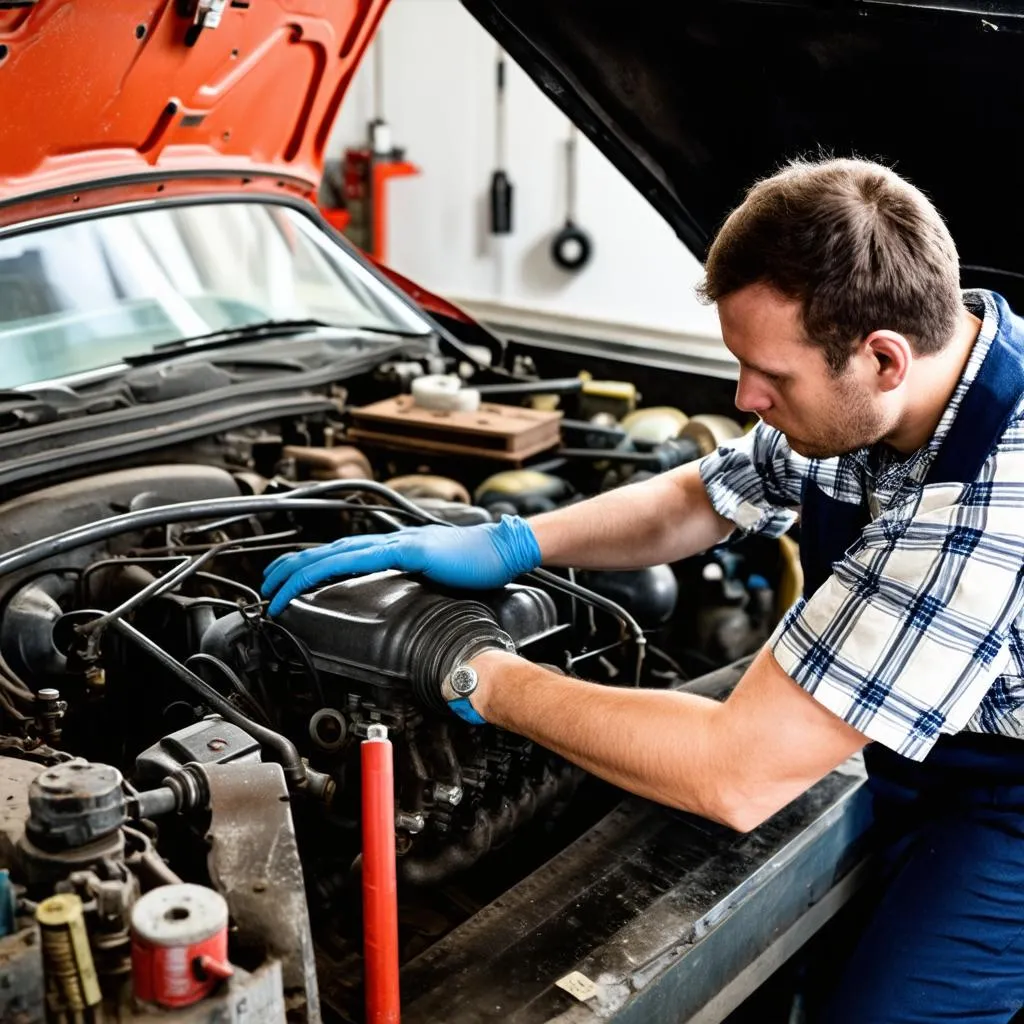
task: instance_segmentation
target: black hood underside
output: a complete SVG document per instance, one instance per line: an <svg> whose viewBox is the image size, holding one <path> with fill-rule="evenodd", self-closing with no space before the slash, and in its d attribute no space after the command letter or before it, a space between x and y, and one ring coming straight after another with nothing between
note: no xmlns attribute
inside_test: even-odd
<svg viewBox="0 0 1024 1024"><path fill-rule="evenodd" d="M992 287L1024 306L1024 204L1021 197L1021 129L1024 118L1024 2L781 2L777 0L630 0L462 0L465 5L539 85L643 193L700 260L712 236L751 183L795 156L853 155L884 161L925 191L945 215L961 254L964 285Z"/></svg>

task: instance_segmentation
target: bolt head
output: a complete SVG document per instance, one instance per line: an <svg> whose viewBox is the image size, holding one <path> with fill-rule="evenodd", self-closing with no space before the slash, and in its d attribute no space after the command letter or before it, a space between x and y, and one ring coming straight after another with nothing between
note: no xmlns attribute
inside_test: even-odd
<svg viewBox="0 0 1024 1024"><path fill-rule="evenodd" d="M437 783L434 788L434 796L435 800L442 803L446 803L452 806L456 806L461 802L463 795L463 791L460 786L441 783Z"/></svg>

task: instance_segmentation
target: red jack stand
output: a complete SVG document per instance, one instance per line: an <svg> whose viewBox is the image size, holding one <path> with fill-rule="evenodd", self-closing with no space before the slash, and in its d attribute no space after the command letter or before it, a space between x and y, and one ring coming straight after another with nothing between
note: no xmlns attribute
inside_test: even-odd
<svg viewBox="0 0 1024 1024"><path fill-rule="evenodd" d="M366 1024L397 1024L400 1019L397 894L393 760L393 749L384 725L375 724L368 727L366 740L361 743L363 848L362 857Z"/></svg>

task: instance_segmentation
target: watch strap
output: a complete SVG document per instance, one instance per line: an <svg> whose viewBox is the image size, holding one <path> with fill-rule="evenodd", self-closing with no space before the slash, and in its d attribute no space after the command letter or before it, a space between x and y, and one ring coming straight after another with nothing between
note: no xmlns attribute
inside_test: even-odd
<svg viewBox="0 0 1024 1024"><path fill-rule="evenodd" d="M473 708L469 698L463 697L448 702L449 708L457 715L465 721L475 725L482 725L487 724L486 720Z"/></svg>

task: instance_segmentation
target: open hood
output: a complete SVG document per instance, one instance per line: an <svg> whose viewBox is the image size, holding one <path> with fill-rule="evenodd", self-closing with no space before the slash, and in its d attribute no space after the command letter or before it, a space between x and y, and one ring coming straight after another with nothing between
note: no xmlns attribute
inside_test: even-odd
<svg viewBox="0 0 1024 1024"><path fill-rule="evenodd" d="M965 285L981 284L1001 290L1020 306L1024 300L1024 207L1020 187L1021 126L1024 121L1024 4L986 0L694 0L674 4L646 0L462 0L511 55L650 201L701 260L714 232L751 183L794 156L825 153L882 159L927 192L945 215L960 251Z"/></svg>
<svg viewBox="0 0 1024 1024"><path fill-rule="evenodd" d="M74 208L210 187L274 190L313 196L320 180L324 150L344 93L388 0L2 0L0 14L0 223L8 223L64 207Z"/></svg>

